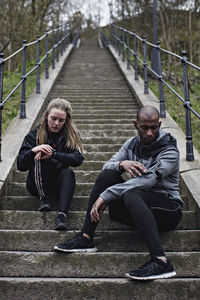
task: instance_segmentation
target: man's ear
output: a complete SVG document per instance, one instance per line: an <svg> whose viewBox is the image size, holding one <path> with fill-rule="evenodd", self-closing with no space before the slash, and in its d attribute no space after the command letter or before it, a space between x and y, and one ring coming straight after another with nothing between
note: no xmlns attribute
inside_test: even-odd
<svg viewBox="0 0 200 300"><path fill-rule="evenodd" d="M133 123L136 129L137 129L137 121L134 120Z"/></svg>
<svg viewBox="0 0 200 300"><path fill-rule="evenodd" d="M162 121L159 121L158 123L159 125L159 129L162 123Z"/></svg>

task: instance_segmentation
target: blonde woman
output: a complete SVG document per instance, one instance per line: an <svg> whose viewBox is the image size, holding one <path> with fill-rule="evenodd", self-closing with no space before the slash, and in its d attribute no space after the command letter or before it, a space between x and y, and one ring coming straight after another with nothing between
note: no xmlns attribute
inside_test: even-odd
<svg viewBox="0 0 200 300"><path fill-rule="evenodd" d="M55 221L55 230L66 230L67 228L66 215L69 209L75 188L75 176L73 171L70 167L77 167L83 162L84 158L81 153L82 149L81 141L72 121L72 109L70 103L63 99L58 98L51 101L48 106L43 118L42 124L31 131L26 135L22 144L17 160L17 166L20 171L29 171L26 182L26 186L29 193L35 196L39 196L39 211L51 211L51 205L50 201L56 197L58 201L58 214Z"/></svg>

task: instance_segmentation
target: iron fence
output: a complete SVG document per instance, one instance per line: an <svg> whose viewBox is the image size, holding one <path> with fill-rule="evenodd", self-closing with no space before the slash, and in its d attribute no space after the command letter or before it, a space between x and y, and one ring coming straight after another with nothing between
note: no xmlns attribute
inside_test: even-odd
<svg viewBox="0 0 200 300"><path fill-rule="evenodd" d="M164 85L182 102L185 109L185 121L186 143L186 161L194 161L193 144L192 138L191 117L191 113L195 115L200 120L200 114L192 108L191 105L189 91L188 70L188 66L200 71L200 68L188 61L187 57L187 53L183 51L181 56L162 48L158 42L156 45L151 43L146 40L146 37L141 37L136 34L136 32L132 32L122 27L118 26L114 24L111 24L110 31L110 42L116 50L121 57L122 55L122 61L127 61L127 69L130 69L130 54L134 55L133 56L133 64L135 80L139 80L139 64L143 65L144 90L144 94L149 94L148 76L148 72L153 75L153 77L157 79L159 83L159 93L160 111L160 115L162 118L166 118L165 106L164 89ZM172 56L179 60L182 65L183 78L184 98L164 79L162 69L161 52ZM152 68L148 62L147 55L147 47L149 47L156 52L157 72L154 70ZM139 45L142 50L143 54L139 54ZM132 47L130 47L130 39L132 39Z"/></svg>
<svg viewBox="0 0 200 300"><path fill-rule="evenodd" d="M21 48L7 58L4 58L4 54L0 52L0 162L1 160L1 152L2 130L2 111L6 102L7 102L19 87L21 86L20 118L26 118L26 80L29 75L36 71L36 93L39 94L41 89L40 82L40 74L41 72L40 67L43 62L45 62L45 78L48 79L49 77L49 58L51 53L51 59L52 69L55 69L55 65L59 60L59 55L63 56L63 51L65 51L71 41L71 35L70 31L69 24L63 24L57 28L45 32L43 36L39 37L39 35L36 40L29 43L24 40ZM4 71L4 64L14 57L21 52L22 58L22 74L21 79L3 100L3 93ZM36 63L33 68L26 72L27 62L27 48L34 45L36 46ZM45 54L41 58L41 47L40 43L43 41L44 42L43 46ZM51 43L51 47L49 50L49 43ZM76 40L79 37L75 36Z"/></svg>

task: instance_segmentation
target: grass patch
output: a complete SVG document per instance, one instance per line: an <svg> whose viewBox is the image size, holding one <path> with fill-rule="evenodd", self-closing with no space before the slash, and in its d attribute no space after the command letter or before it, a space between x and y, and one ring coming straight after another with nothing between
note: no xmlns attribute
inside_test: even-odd
<svg viewBox="0 0 200 300"><path fill-rule="evenodd" d="M164 88L164 93L165 105L166 109L183 131L185 134L185 109L184 109L182 101L175 96L165 85ZM193 141L194 145L199 152L200 152L200 120L195 116L191 113L191 117L192 131ZM199 99L200 91L200 84L196 84L192 86L192 91L190 94L190 99L192 106L193 109L199 113L200 111L200 103ZM151 78L149 78L149 87L158 98L159 100L159 88L157 80L155 80ZM174 86L170 83L174 90L184 98L184 90L183 86Z"/></svg>
<svg viewBox="0 0 200 300"><path fill-rule="evenodd" d="M13 119L18 115L20 109L21 97L21 85L12 95L7 101L4 105L4 107L2 113L2 132L4 133L5 130ZM8 95L21 79L21 74L20 74L16 71L11 71L13 72L8 72L6 76L4 78L4 95L3 100ZM26 98L27 100L35 86L35 75L33 72L26 80Z"/></svg>
<svg viewBox="0 0 200 300"><path fill-rule="evenodd" d="M3 109L2 114L2 133L4 133L6 128L7 128L13 119L19 114L21 101L21 90L22 86L21 84L18 88L6 102ZM22 74L21 69L22 65L19 65L17 69L13 71L10 72L5 70L4 72L3 91L3 100L5 99L18 83L21 79ZM28 76L26 80L26 101L33 91L36 85L36 74L36 70ZM35 66L35 61L30 61L32 62L27 63L26 70L27 73L30 70ZM45 66L45 61L41 64L40 68L41 78L43 77ZM49 68L51 64L51 54L49 57Z"/></svg>

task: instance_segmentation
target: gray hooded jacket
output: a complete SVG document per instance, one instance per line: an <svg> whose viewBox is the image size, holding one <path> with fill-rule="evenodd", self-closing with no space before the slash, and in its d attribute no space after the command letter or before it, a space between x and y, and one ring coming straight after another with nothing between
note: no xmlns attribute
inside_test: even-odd
<svg viewBox="0 0 200 300"><path fill-rule="evenodd" d="M125 142L119 151L109 160L104 164L103 169L108 169L115 170L122 173L119 168L119 164L121 161L128 160L137 161L143 164L148 171L140 177L132 178L122 183L114 185L108 188L102 193L100 195L106 203L108 203L114 200L121 198L126 191L136 188L138 189L149 190L165 194L170 198L179 202L183 206L183 202L180 196L179 185L179 152L176 146L176 141L174 137L160 129L158 137L151 145L145 145L140 142L140 137L138 136L132 138Z"/></svg>

